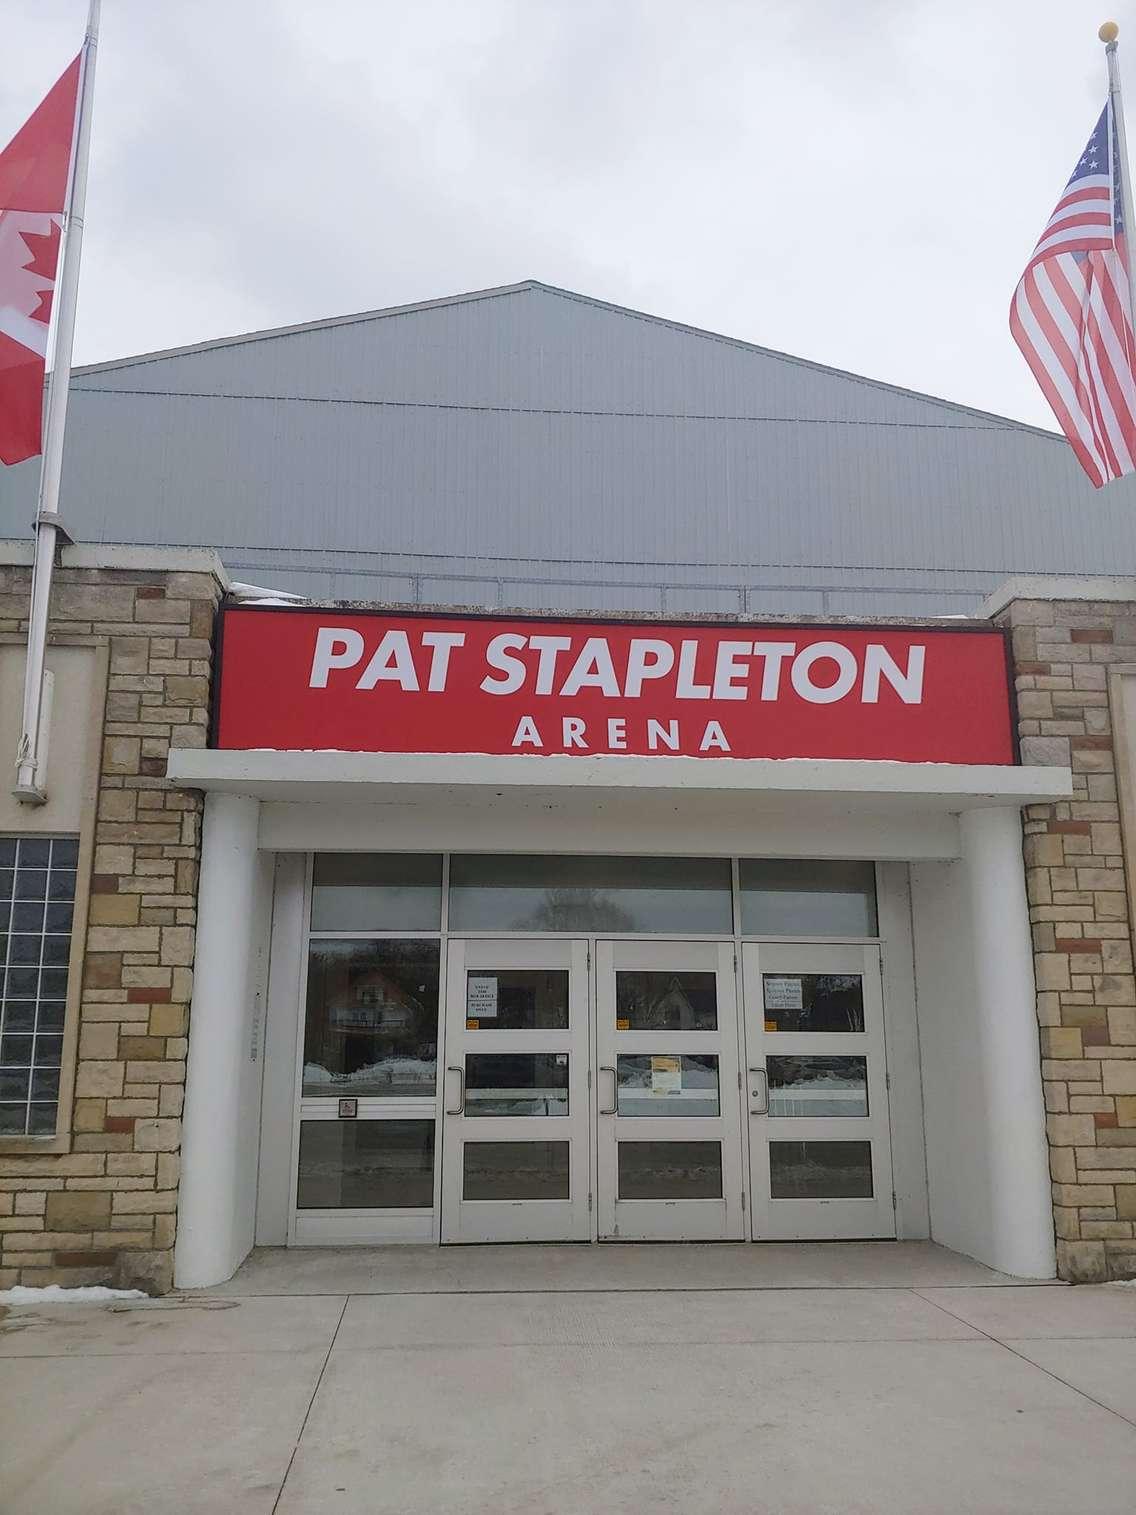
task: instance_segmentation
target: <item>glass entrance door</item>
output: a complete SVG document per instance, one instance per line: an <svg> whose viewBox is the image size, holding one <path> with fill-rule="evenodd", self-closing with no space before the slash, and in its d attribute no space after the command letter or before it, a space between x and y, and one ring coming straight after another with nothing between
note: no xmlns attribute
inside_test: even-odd
<svg viewBox="0 0 1136 1515"><path fill-rule="evenodd" d="M589 1240L590 1109L589 1104L588 943L569 940L518 941L478 939L449 941L447 963L441 1235L444 1242Z"/></svg>
<svg viewBox="0 0 1136 1515"><path fill-rule="evenodd" d="M596 946L598 1223L601 1240L740 1239L744 1234L735 975L731 943L599 942Z"/></svg>
<svg viewBox="0 0 1136 1515"><path fill-rule="evenodd" d="M743 954L752 1231L754 1239L893 1238L895 1232L879 948L874 947L745 944Z"/></svg>

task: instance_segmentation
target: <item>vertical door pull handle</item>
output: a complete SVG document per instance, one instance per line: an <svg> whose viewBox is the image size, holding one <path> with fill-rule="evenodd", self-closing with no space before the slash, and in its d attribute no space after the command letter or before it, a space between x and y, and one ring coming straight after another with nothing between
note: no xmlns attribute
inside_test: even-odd
<svg viewBox="0 0 1136 1515"><path fill-rule="evenodd" d="M750 1075L761 1079L760 1095L762 1102L759 1107L751 1107L751 1114L765 1115L769 1112L769 1086L767 1070L763 1067L752 1067L747 1070ZM753 1089L752 1094L756 1095L760 1092Z"/></svg>
<svg viewBox="0 0 1136 1515"><path fill-rule="evenodd" d="M618 1111L618 1079L615 1067L602 1065L598 1068L600 1073L609 1073L612 1077L612 1104L610 1108L600 1108L598 1112L601 1115L616 1115Z"/></svg>
<svg viewBox="0 0 1136 1515"><path fill-rule="evenodd" d="M451 1065L447 1067L447 1073L456 1073L459 1077L459 1103L456 1109L446 1108L445 1113L449 1115L459 1115L465 1112L465 1076L463 1067Z"/></svg>

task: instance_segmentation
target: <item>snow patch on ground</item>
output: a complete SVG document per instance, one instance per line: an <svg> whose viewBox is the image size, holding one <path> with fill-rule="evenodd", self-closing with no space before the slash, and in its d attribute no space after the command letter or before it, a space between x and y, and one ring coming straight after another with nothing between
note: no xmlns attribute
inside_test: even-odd
<svg viewBox="0 0 1136 1515"><path fill-rule="evenodd" d="M15 1286L9 1289L0 1291L0 1305L64 1304L75 1303L80 1304L125 1299L144 1299L148 1297L144 1292L137 1290L121 1290L100 1286L68 1287L51 1285L40 1287Z"/></svg>
<svg viewBox="0 0 1136 1515"><path fill-rule="evenodd" d="M1136 1278L1125 1280L1115 1280L1111 1281L1115 1287L1130 1288L1136 1288Z"/></svg>

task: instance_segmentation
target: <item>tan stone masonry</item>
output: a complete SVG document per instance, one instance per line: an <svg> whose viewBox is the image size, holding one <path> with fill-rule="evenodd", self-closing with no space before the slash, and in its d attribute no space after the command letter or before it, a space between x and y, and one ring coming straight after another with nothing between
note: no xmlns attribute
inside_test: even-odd
<svg viewBox="0 0 1136 1515"><path fill-rule="evenodd" d="M175 789L163 778L168 747L206 745L214 612L222 591L218 578L208 572L63 567L57 574L52 603L51 635L104 643L110 651L79 1016L69 1151L29 1152L32 1142L0 1140L0 1285L111 1282L160 1290L170 1288L196 914L201 795ZM25 633L31 574L26 568L0 565L0 636Z"/></svg>
<svg viewBox="0 0 1136 1515"><path fill-rule="evenodd" d="M1068 765L1073 772L1075 794L1071 801L1027 809L1024 846L1033 939L1059 1273L1066 1280L1091 1281L1136 1275L1136 994L1109 679L1110 668L1136 673L1136 604L1023 599L1011 602L997 620L1010 627L1023 763Z"/></svg>

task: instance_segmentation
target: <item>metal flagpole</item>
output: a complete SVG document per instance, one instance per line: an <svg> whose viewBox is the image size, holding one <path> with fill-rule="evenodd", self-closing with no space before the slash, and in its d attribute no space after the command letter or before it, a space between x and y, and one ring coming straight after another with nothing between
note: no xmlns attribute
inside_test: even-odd
<svg viewBox="0 0 1136 1515"><path fill-rule="evenodd" d="M1119 156L1118 174L1121 192L1121 205L1125 237L1131 320L1136 326L1136 258L1132 254L1132 240L1136 235L1136 223L1133 219L1132 197L1118 56L1118 25L1110 20L1099 28L1098 36L1105 46L1109 85L1109 94L1115 131L1116 144Z"/></svg>
<svg viewBox="0 0 1136 1515"><path fill-rule="evenodd" d="M50 374L48 380L39 494L35 531L35 546L23 709L23 725L17 756L17 776L13 793L23 803L42 804L46 797L43 757L45 748L44 697L45 662L51 588L56 546L61 530L58 508L71 368L88 164L91 113L100 8L100 0L90 0L87 28L82 49L76 117L65 206L61 252L62 271L59 277Z"/></svg>

